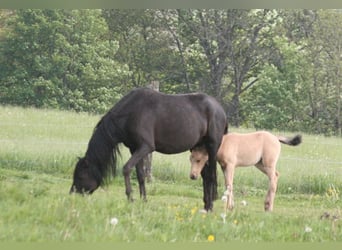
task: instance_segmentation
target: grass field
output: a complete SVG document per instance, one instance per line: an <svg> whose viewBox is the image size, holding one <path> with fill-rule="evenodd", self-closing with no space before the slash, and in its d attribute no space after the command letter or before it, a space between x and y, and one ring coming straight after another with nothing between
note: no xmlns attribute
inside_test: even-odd
<svg viewBox="0 0 342 250"><path fill-rule="evenodd" d="M263 213L263 202L268 182L266 176L254 168L241 168L236 171L234 183L236 208L223 218L223 203L219 200L215 202L214 211L205 215L198 212L203 206L201 181L190 181L189 176L189 152L176 155L153 154L153 181L147 184L148 203L139 200L137 182L133 174L134 195L136 200L133 204L126 201L123 178L120 174L107 186L86 197L68 194L72 179L72 173L78 156L83 156L94 126L98 122L99 116L67 112L6 107L0 107L0 241L33 242L85 241L92 242L106 241L121 242L204 242L210 241L223 242L321 242L342 241L342 204L341 200L342 182L342 139L303 134L303 144L297 147L283 146L277 169L280 173L279 185L273 213ZM223 193L223 176L219 170L219 192ZM123 149L123 154L120 166L129 157L127 150ZM278 132L290 136L294 133ZM246 200L247 205L240 204ZM238 131L232 127L230 131Z"/></svg>

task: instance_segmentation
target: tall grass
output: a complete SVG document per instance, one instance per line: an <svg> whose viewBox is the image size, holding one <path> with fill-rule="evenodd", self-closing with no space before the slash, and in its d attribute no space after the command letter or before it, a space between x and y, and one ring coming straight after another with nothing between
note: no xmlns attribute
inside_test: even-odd
<svg viewBox="0 0 342 250"><path fill-rule="evenodd" d="M1 127L0 136L0 141L2 145L0 152L1 156L0 161L1 167L22 170L38 171L48 173L60 174L65 176L70 173L70 167L76 160L77 156L81 156L84 152L86 148L87 142L99 117L85 114L77 114L70 112L62 112L47 110L25 109L14 107L0 107L0 123Z"/></svg>
<svg viewBox="0 0 342 250"><path fill-rule="evenodd" d="M220 200L216 201L213 213L203 215L198 212L203 206L201 181L190 181L189 176L189 152L175 155L164 155L154 152L152 164L153 181L147 184L148 202L139 201L137 181L132 173L135 203L126 202L123 179L121 174L108 186L98 190L91 196L67 195L71 184L72 172L78 156L83 156L93 129L100 117L86 114L46 110L26 109L14 107L0 107L0 241L144 241L177 242L189 241L202 242L213 239L217 241L342 241L341 207L342 172L341 138L303 135L303 144L296 147L282 146L282 153L277 167L280 174L279 184L275 202L275 211L271 214L263 213L263 201L268 185L267 177L255 168L238 168L235 173L234 188L236 208L222 219L223 205ZM219 192L224 192L223 175L218 168ZM120 167L129 157L128 151L123 147ZM113 217L118 219L118 225L110 224ZM247 201L247 206L239 204L243 200Z"/></svg>

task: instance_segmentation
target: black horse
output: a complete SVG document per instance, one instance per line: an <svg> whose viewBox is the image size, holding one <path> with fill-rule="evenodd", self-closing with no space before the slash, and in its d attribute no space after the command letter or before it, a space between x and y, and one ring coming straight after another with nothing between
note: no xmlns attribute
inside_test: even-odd
<svg viewBox="0 0 342 250"><path fill-rule="evenodd" d="M217 101L213 98L204 94L167 95L145 88L140 88L132 91L122 98L108 113L103 116L97 125L89 142L85 157L79 159L74 171L73 182L70 192L85 193L91 193L97 189L111 173L115 173L118 148L118 144L122 143L129 148L132 155L123 168L127 198L131 200L130 172L135 165L141 197L146 199L146 195L143 168L143 158L153 151L169 154L180 153L200 145L205 145L209 158L209 166L202 171L205 209L210 211L213 206L213 201L216 197L217 193L216 166L216 154L221 142L222 137L227 131L227 122L225 112Z"/></svg>

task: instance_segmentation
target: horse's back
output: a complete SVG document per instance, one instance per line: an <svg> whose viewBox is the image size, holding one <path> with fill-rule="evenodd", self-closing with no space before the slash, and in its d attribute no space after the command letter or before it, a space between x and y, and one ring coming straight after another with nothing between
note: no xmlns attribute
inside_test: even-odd
<svg viewBox="0 0 342 250"><path fill-rule="evenodd" d="M209 110L209 114L219 114L225 117L225 113L223 109L216 99L208 95L201 93L181 94L177 94L173 95L161 93L148 88L138 88L131 91L120 100L111 110L111 111L116 113L134 111L136 113L144 111L151 111L159 113L160 112L172 111L175 110L181 114L186 112L191 113L196 112L200 115L207 115ZM181 112L183 108L185 112Z"/></svg>
<svg viewBox="0 0 342 250"><path fill-rule="evenodd" d="M124 130L127 135L130 135L130 141L126 143L126 146L136 147L143 141L150 145L151 149L164 153L178 153L189 149L196 145L204 137L214 137L219 145L226 126L226 118L224 110L215 99L205 94L198 93L190 94L168 95L145 88L140 88L132 91L124 97L114 106L110 112L113 116L113 120L119 120L115 123L120 123L121 130Z"/></svg>

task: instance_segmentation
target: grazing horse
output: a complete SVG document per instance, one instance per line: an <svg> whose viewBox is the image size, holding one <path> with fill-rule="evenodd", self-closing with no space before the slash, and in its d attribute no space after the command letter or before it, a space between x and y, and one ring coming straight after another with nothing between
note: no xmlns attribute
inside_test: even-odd
<svg viewBox="0 0 342 250"><path fill-rule="evenodd" d="M266 131L245 134L231 133L223 136L221 145L217 154L217 159L224 173L227 199L226 208L232 209L234 204L233 197L233 180L235 168L239 166L249 166L254 165L265 174L269 177L269 187L264 206L265 211L272 211L273 207L274 199L277 187L277 182L279 174L276 170L277 161L280 155L281 147L280 143L295 146L301 143L301 135L297 135L292 138L288 138L280 136L276 136ZM206 164L208 157L206 149L202 147L199 147L192 149L190 159L191 164L190 179L197 179L200 173Z"/></svg>
<svg viewBox="0 0 342 250"><path fill-rule="evenodd" d="M213 201L217 195L216 164L216 155L223 136L227 131L227 120L224 110L214 98L204 94L194 94L168 95L145 88L139 88L132 91L125 96L107 113L99 121L90 139L85 156L77 162L73 176L73 182L70 192L85 193L91 193L97 189L111 173L115 173L118 148L118 143L123 143L131 151L131 156L123 168L123 173L125 181L126 193L128 200L132 200L131 193L130 173L135 165L141 198L146 199L145 183L143 169L143 159L150 153L154 151L167 154L173 154L183 152L197 146L204 146L208 152L209 166L202 176L203 177L204 207L207 211L213 208Z"/></svg>

